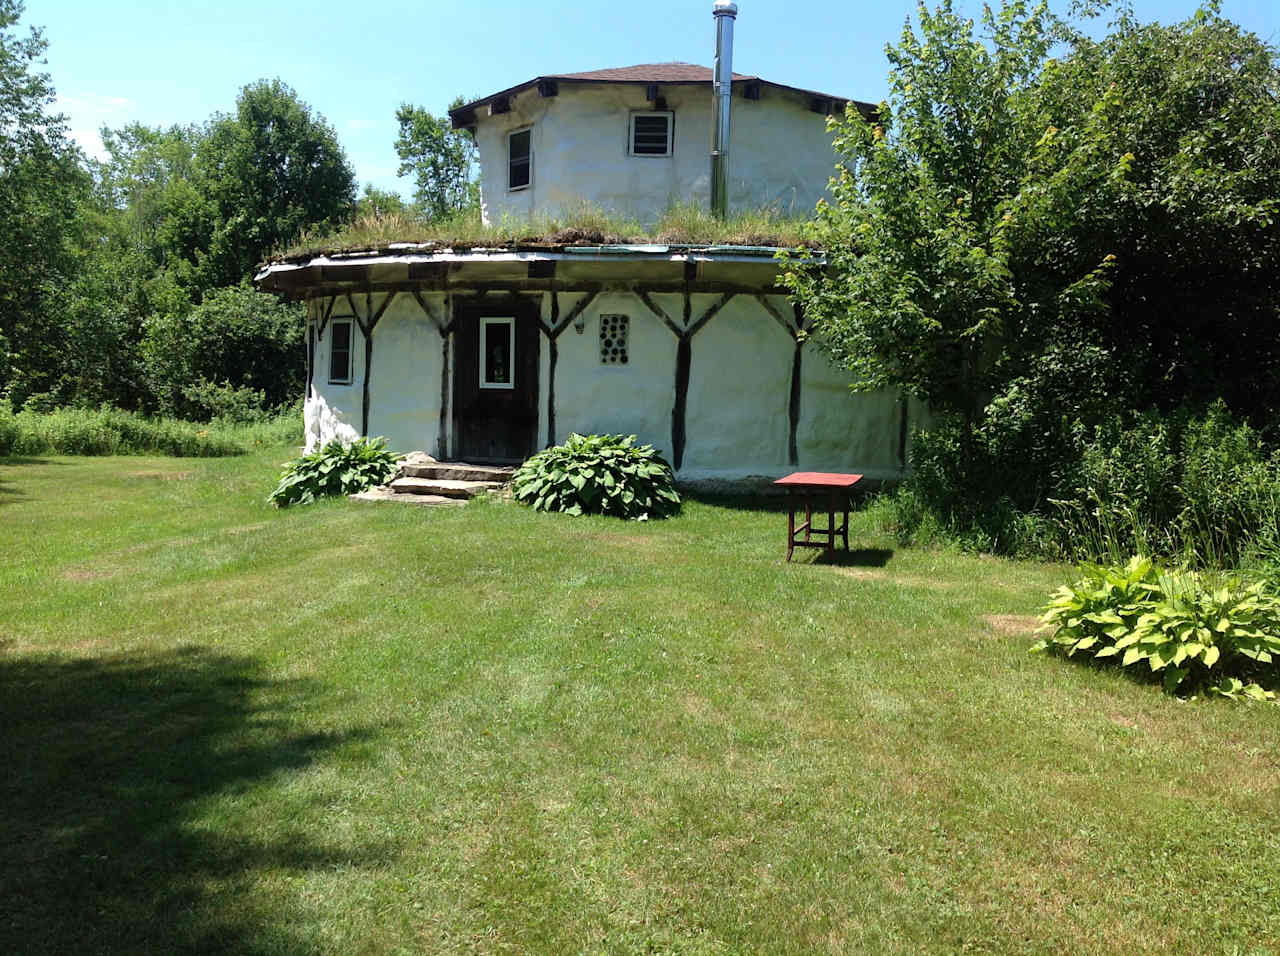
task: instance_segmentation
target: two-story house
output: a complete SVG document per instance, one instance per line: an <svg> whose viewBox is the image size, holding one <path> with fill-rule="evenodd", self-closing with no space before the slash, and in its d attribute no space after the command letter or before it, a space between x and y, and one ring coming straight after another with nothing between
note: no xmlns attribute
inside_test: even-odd
<svg viewBox="0 0 1280 956"><path fill-rule="evenodd" d="M517 461L574 433L632 433L664 450L682 479L777 476L798 468L896 477L905 465L908 406L896 393L851 394L846 374L808 341L805 322L779 285L775 248L655 243L612 245L579 241L508 244L498 248L403 244L277 260L260 270L259 286L308 303L306 424L309 448L338 436L385 435L396 450L425 450L442 459ZM836 162L825 120L848 100L732 72L725 27L737 8L718 0L716 70L677 62L537 77L451 111L454 126L472 131L479 148L484 214L488 221L556 214L584 201L649 224L674 202L727 203L730 210L771 205L803 215L824 192Z"/></svg>

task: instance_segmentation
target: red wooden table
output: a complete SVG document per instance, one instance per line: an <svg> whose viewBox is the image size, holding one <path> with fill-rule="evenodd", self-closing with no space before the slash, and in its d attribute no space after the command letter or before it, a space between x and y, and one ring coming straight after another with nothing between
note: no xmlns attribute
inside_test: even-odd
<svg viewBox="0 0 1280 956"><path fill-rule="evenodd" d="M862 475L812 472L797 472L777 480L774 484L785 488L788 494L788 536L787 561L790 561L795 547L822 548L827 555L834 554L836 535L842 536L845 551L849 551L848 532L850 501L850 489L862 479ZM820 503L825 498L828 521L827 528L813 528L814 502ZM802 501L805 509L805 521L798 527L795 522L797 508ZM843 511L843 524L836 526L836 512ZM802 532L805 539L799 539Z"/></svg>

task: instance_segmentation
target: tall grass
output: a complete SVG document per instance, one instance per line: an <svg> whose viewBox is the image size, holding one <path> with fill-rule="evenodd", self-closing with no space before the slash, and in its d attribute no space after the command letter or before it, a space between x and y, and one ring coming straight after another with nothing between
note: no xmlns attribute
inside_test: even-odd
<svg viewBox="0 0 1280 956"><path fill-rule="evenodd" d="M673 203L656 223L649 225L608 212L588 203L566 208L555 215L503 219L484 225L477 210L429 223L409 216L364 214L335 231L306 231L291 246L274 251L273 258L296 258L327 252L359 251L383 249L394 243L434 244L443 247L505 246L515 244L545 244L554 245L647 243L751 245L794 248L811 246L805 227L808 218L771 207L739 211L720 221L702 206L687 202Z"/></svg>
<svg viewBox="0 0 1280 956"><path fill-rule="evenodd" d="M0 403L0 457L52 454L87 455L157 454L178 457L220 457L243 454L254 447L302 441L302 416L295 408L253 424L239 424L223 421L202 424L167 418L149 417L105 406L96 410L65 408L45 413L30 411L13 412L7 404Z"/></svg>

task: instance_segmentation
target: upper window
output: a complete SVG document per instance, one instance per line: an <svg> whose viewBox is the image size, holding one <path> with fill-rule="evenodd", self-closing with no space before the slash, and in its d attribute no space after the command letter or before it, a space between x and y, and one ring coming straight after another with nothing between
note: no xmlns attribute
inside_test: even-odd
<svg viewBox="0 0 1280 956"><path fill-rule="evenodd" d="M531 182L532 161L531 150L531 129L525 129L508 134L508 190L525 189Z"/></svg>
<svg viewBox="0 0 1280 956"><path fill-rule="evenodd" d="M631 113L629 143L631 156L670 156L672 152L673 134L673 113L669 111L659 112Z"/></svg>
<svg viewBox="0 0 1280 956"><path fill-rule="evenodd" d="M515 320L510 317L486 317L481 320L480 355L480 388L514 389L513 362L515 347Z"/></svg>
<svg viewBox="0 0 1280 956"><path fill-rule="evenodd" d="M353 320L348 319L333 319L330 325L330 349L329 380L330 384L350 384L352 380L352 338Z"/></svg>

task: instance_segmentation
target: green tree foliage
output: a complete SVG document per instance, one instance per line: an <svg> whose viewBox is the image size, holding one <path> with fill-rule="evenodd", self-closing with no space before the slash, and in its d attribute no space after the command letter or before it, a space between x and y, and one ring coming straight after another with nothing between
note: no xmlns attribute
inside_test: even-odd
<svg viewBox="0 0 1280 956"><path fill-rule="evenodd" d="M478 206L478 185L473 176L476 148L471 136L464 130L453 130L448 115L437 117L422 108L405 103L396 111L399 133L395 147L401 162L398 172L400 176L413 175L416 184L414 199L421 215L428 220L440 220Z"/></svg>
<svg viewBox="0 0 1280 956"><path fill-rule="evenodd" d="M819 207L815 235L827 250L831 269L818 272L796 262L785 279L818 325L818 336L864 387L898 386L928 401L941 416L933 438L916 444L930 477L923 495L937 509L1045 511L1079 473L1072 436L1130 409L1204 407L1221 394L1236 412L1261 423L1280 400L1280 229L1275 218L1280 166L1280 91L1275 50L1207 8L1177 26L1141 25L1123 11L1107 36L1097 42L1056 21L1045 6L1012 0L974 22L957 15L949 0L933 10L920 6L917 26L889 48L891 98L869 122L853 111L832 128L843 163L833 184L834 200ZM1064 56L1049 57L1058 41Z"/></svg>
<svg viewBox="0 0 1280 956"><path fill-rule="evenodd" d="M305 372L302 348L302 313L299 305L279 302L275 297L256 292L246 284L210 290L201 303L188 311L162 312L148 317L141 349L149 389L163 412L195 419L208 419L245 397L258 406L273 407L295 400L303 392ZM246 396L245 389L262 395Z"/></svg>
<svg viewBox="0 0 1280 956"><path fill-rule="evenodd" d="M266 80L245 86L238 97L236 115L215 117L197 150L197 183L211 210L212 233L199 270L203 287L226 286L244 280L271 250L292 240L304 227L334 225L349 216L355 201L354 174L332 128L280 80Z"/></svg>
<svg viewBox="0 0 1280 956"><path fill-rule="evenodd" d="M410 211L409 207L399 194L393 191L379 189L367 182L364 192L357 201L354 218L358 220L368 218L407 217Z"/></svg>
<svg viewBox="0 0 1280 956"><path fill-rule="evenodd" d="M57 390L68 339L51 307L49 291L65 283L77 264L72 250L81 227L79 208L90 187L78 149L68 140L64 117L50 112L55 94L48 75L35 69L47 45L36 29L23 38L14 29L24 10L19 0L0 0L0 344L6 351L0 363L0 390L20 402L33 392Z"/></svg>

